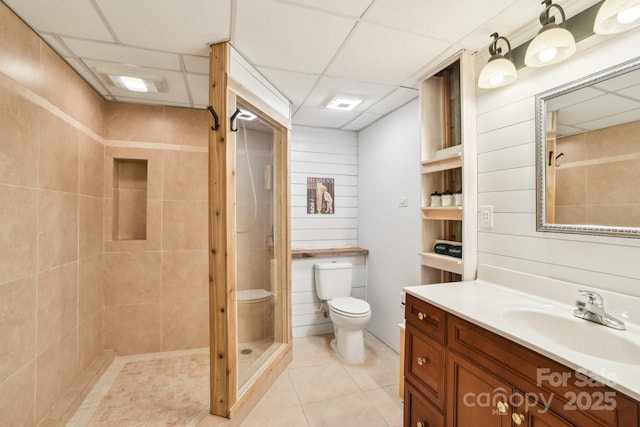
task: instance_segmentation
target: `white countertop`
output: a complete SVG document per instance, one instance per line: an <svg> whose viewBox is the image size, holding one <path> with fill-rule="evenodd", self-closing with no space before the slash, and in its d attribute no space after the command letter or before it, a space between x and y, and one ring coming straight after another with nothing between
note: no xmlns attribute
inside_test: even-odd
<svg viewBox="0 0 640 427"><path fill-rule="evenodd" d="M578 318L573 316L574 303L578 298L577 285L544 278L536 283L537 276L526 275L520 280L513 281L507 286L481 280L453 283L404 287L407 293L468 321L491 331L591 377L640 402L640 328L634 321L640 312L640 302L638 298L621 296L604 291L596 291L603 296L605 311L625 322L627 330L620 331ZM540 314L541 321L534 326L523 322L520 316L522 310L534 315ZM580 346L586 346L588 354L580 351ZM534 284L535 294L529 292ZM549 327L544 327L545 321L549 321ZM607 309L608 300L612 310ZM572 340L573 347L566 344Z"/></svg>

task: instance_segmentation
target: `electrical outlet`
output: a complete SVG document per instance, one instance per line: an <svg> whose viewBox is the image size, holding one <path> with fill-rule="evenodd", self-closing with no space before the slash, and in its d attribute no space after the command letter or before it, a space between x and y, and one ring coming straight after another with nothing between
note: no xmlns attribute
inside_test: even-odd
<svg viewBox="0 0 640 427"><path fill-rule="evenodd" d="M407 207L408 205L408 201L407 197L403 196L404 197L399 197L398 202L398 207Z"/></svg>
<svg viewBox="0 0 640 427"><path fill-rule="evenodd" d="M480 226L483 228L493 228L493 207L489 205L485 205L487 206L481 206L480 209Z"/></svg>

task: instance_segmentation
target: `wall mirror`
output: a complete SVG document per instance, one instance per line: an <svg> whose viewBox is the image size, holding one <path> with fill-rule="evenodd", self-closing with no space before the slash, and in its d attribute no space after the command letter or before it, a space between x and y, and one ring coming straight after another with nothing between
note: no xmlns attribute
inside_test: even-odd
<svg viewBox="0 0 640 427"><path fill-rule="evenodd" d="M633 60L540 94L536 95L537 193L537 231L640 237L640 57Z"/></svg>

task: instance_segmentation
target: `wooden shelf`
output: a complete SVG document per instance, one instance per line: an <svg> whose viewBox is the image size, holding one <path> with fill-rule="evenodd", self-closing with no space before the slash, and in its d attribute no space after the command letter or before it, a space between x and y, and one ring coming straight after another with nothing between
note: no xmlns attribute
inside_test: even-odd
<svg viewBox="0 0 640 427"><path fill-rule="evenodd" d="M422 173L432 173L447 170L458 168L462 167L462 153L456 153L453 155L445 158L429 160L421 162L421 169Z"/></svg>
<svg viewBox="0 0 640 427"><path fill-rule="evenodd" d="M463 212L462 206L451 206L447 207L422 207L423 219L436 220L462 220Z"/></svg>
<svg viewBox="0 0 640 427"><path fill-rule="evenodd" d="M463 274L463 264L462 259L449 256L445 255L436 254L431 252L422 252L420 253L422 265L425 266L447 271L457 274Z"/></svg>
<svg viewBox="0 0 640 427"><path fill-rule="evenodd" d="M361 247L346 247L344 248L306 248L292 249L292 258L325 257L350 256L368 255L369 250Z"/></svg>

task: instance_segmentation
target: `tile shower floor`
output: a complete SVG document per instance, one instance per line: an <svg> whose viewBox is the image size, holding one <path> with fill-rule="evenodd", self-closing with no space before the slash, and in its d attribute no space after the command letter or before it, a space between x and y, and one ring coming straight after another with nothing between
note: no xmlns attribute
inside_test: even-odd
<svg viewBox="0 0 640 427"><path fill-rule="evenodd" d="M398 395L398 355L369 333L365 333L367 359L364 364L352 365L341 362L329 347L330 335L311 336L294 339L292 362L256 406L240 426L245 427L258 426L338 426L364 425L371 426L402 426L402 402ZM66 425L70 427L91 426L195 426L208 412L209 388L209 349L200 349L173 352L117 357Z"/></svg>

